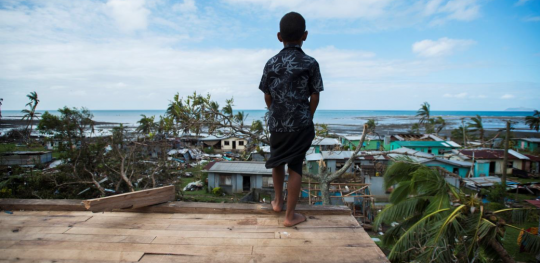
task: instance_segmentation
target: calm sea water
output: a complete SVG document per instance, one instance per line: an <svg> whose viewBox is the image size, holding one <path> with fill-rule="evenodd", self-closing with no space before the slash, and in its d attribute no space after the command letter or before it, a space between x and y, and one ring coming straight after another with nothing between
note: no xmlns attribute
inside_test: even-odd
<svg viewBox="0 0 540 263"><path fill-rule="evenodd" d="M364 110L318 110L313 122L338 125L360 125L364 123L369 119L374 118L378 121L380 125L403 124L411 124L417 122L416 111ZM504 127L504 117L511 117L518 118L515 128L527 128L522 120L526 116L531 116L534 112L512 111L431 111L432 116L442 116L450 126L457 126L463 117L468 118L478 115L484 117L484 126L487 128L495 128ZM156 120L159 119L159 115L164 115L166 110L93 110L94 120L105 122L123 123L129 125L136 125L142 114L149 116L156 116ZM258 119L262 119L266 111L264 110L239 110L245 112L247 116L246 124L252 121ZM5 110L1 112L5 119L20 119L22 115L20 111ZM59 115L59 111L53 110L50 113ZM43 113L44 109L37 112Z"/></svg>

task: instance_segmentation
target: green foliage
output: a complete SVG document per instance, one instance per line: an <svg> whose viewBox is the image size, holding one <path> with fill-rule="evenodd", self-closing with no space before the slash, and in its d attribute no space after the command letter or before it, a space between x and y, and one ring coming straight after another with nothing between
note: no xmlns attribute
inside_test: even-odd
<svg viewBox="0 0 540 263"><path fill-rule="evenodd" d="M396 185L395 189L390 196L390 204L378 214L374 222L374 227L378 228L382 223L398 222L400 224L389 228L382 238L383 245L392 248L388 256L392 262L468 262L474 258L483 261L490 261L505 255L505 251L498 246L493 246L493 242L500 243L505 228L517 228L505 222L523 223L527 216L528 209L507 209L491 210L483 205L480 199L476 197L457 192L454 186L450 185L438 171L425 166L404 161L398 161L389 167L384 176L385 186ZM540 238L529 236L527 240L532 252L540 252Z"/></svg>
<svg viewBox="0 0 540 263"><path fill-rule="evenodd" d="M486 196L486 199L491 202L496 202L501 203L505 200L503 199L508 196L508 194L505 188L502 184L498 183L495 183L492 188L487 189L483 189L481 190L481 194Z"/></svg>
<svg viewBox="0 0 540 263"><path fill-rule="evenodd" d="M209 154L214 154L214 152L215 152L213 147L207 147L203 149L204 153Z"/></svg>
<svg viewBox="0 0 540 263"><path fill-rule="evenodd" d="M535 110L533 114L533 116L526 116L525 118L525 122L530 128L532 130L540 131L540 111L536 110Z"/></svg>
<svg viewBox="0 0 540 263"><path fill-rule="evenodd" d="M221 187L216 187L212 189L212 193L216 196L222 196L224 192L223 191Z"/></svg>

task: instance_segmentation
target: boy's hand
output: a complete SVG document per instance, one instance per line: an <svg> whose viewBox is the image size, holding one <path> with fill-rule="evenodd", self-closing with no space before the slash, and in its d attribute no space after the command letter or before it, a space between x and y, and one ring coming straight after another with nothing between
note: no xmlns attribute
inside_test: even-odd
<svg viewBox="0 0 540 263"><path fill-rule="evenodd" d="M270 107L272 103L272 98L270 94L265 93L264 95L264 99L268 109L270 109Z"/></svg>
<svg viewBox="0 0 540 263"><path fill-rule="evenodd" d="M312 93L310 97L310 110L312 119L313 121L314 114L318 106L319 102L319 93Z"/></svg>

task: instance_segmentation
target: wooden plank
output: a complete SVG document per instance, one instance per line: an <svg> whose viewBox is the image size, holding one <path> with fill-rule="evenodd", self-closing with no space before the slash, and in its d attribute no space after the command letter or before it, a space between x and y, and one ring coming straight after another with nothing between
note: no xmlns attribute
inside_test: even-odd
<svg viewBox="0 0 540 263"><path fill-rule="evenodd" d="M208 203L186 202L170 202L163 204L141 208L131 210L130 211L156 213L164 213L215 214L272 214L270 215L278 214L284 217L285 211L278 213L276 213L272 208L270 204L254 204L232 203ZM347 206L321 206L297 205L296 211L308 215L350 215L351 211Z"/></svg>
<svg viewBox="0 0 540 263"><path fill-rule="evenodd" d="M143 244L121 243L84 242L67 242L45 241L20 241L11 246L10 249L32 249L63 250L74 250L97 251L112 251L137 252L171 254L198 255L250 255L252 252L252 246L204 246L157 244Z"/></svg>
<svg viewBox="0 0 540 263"><path fill-rule="evenodd" d="M13 241L10 241L0 240L0 249L5 249L10 247L17 242Z"/></svg>
<svg viewBox="0 0 540 263"><path fill-rule="evenodd" d="M261 219L255 218L233 219L223 219L225 220L217 219L172 219L150 218L143 219L131 217L126 218L118 217L93 217L86 222L91 223L124 223L128 224L131 223L135 224L139 223L150 224L166 224L189 225L197 226L210 225L225 225L229 226L234 225L257 225L278 226L278 219Z"/></svg>
<svg viewBox="0 0 540 263"><path fill-rule="evenodd" d="M93 235L61 234L48 234L36 233L34 234L4 235L0 235L0 240L13 241L19 241L23 240L34 241L42 240L45 241L62 241L85 242L92 242L115 243L151 243L157 236L125 236L97 235Z"/></svg>
<svg viewBox="0 0 540 263"><path fill-rule="evenodd" d="M129 236L133 235L142 236L167 236L190 237L203 237L212 238L216 237L233 238L275 238L275 232L269 233L238 232L226 231L207 231L203 229L200 231L184 231L162 230L151 230L129 229L100 228L84 228L74 227L65 232L68 234L82 234L105 235L124 235Z"/></svg>
<svg viewBox="0 0 540 263"><path fill-rule="evenodd" d="M6 226L0 225L0 236L3 235L16 235L29 234L40 233L49 234L47 233L54 234L60 234L65 232L71 228L69 227L29 227L23 226L25 227L17 226Z"/></svg>
<svg viewBox="0 0 540 263"><path fill-rule="evenodd" d="M75 260L103 261L124 262L129 261L133 262L138 261L145 254L142 252L128 252L106 251L96 251L74 250L58 250L36 249L0 249L0 259L14 260L18 259L27 260Z"/></svg>
<svg viewBox="0 0 540 263"><path fill-rule="evenodd" d="M211 203L189 202L169 202L162 204L133 209L115 210L119 212L159 213L208 214L255 214L284 216L285 212L275 213L270 204L251 204L229 203ZM0 209L15 211L24 210L47 211L85 211L86 209L80 200L67 200L25 199L0 199ZM350 215L351 211L347 206L321 206L297 205L297 211L307 215Z"/></svg>
<svg viewBox="0 0 540 263"><path fill-rule="evenodd" d="M87 211L82 203L82 200L66 199L0 199L0 210L16 211L23 210L50 211Z"/></svg>
<svg viewBox="0 0 540 263"><path fill-rule="evenodd" d="M211 263L234 262L246 262L269 263L296 262L308 262L312 263L325 262L362 263L390 263L386 258L373 258L355 254L351 255L346 254L342 255L328 255L320 252L308 255L297 255L293 254L281 255L233 255L225 257L217 256L203 256L181 255L177 255L145 254L139 262L144 263L184 262Z"/></svg>
<svg viewBox="0 0 540 263"><path fill-rule="evenodd" d="M175 186L173 185L161 187L122 194L111 196L87 200L83 201L85 208L94 212L110 211L117 209L139 208L175 200Z"/></svg>
<svg viewBox="0 0 540 263"><path fill-rule="evenodd" d="M377 246L370 238L366 239L332 240L330 243L328 240L316 239L251 239L233 238L235 239L227 238L191 238L168 236L158 236L151 242L157 244L168 244L191 245L223 246L257 246L280 247L344 247Z"/></svg>

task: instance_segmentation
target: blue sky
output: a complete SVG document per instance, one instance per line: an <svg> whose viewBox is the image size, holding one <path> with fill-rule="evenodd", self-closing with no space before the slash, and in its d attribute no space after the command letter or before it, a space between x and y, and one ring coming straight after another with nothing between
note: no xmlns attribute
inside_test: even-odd
<svg viewBox="0 0 540 263"><path fill-rule="evenodd" d="M502 110L512 107L540 108L540 0L431 0L417 1L395 0L225 0L208 1L184 0L177 1L151 0L10 1L3 0L0 4L0 97L4 99L2 110L20 110L26 103L26 94L34 90L40 95L40 109L56 109L64 106L96 109L164 109L175 93L185 96L194 92L209 93L219 102L234 96L237 109L264 109L263 98L258 86L264 63L282 48L276 38L279 20L287 11L298 11L306 17L309 35L303 49L319 61L326 88L321 95L320 109L397 110L416 110L423 101L431 103L433 110Z"/></svg>

